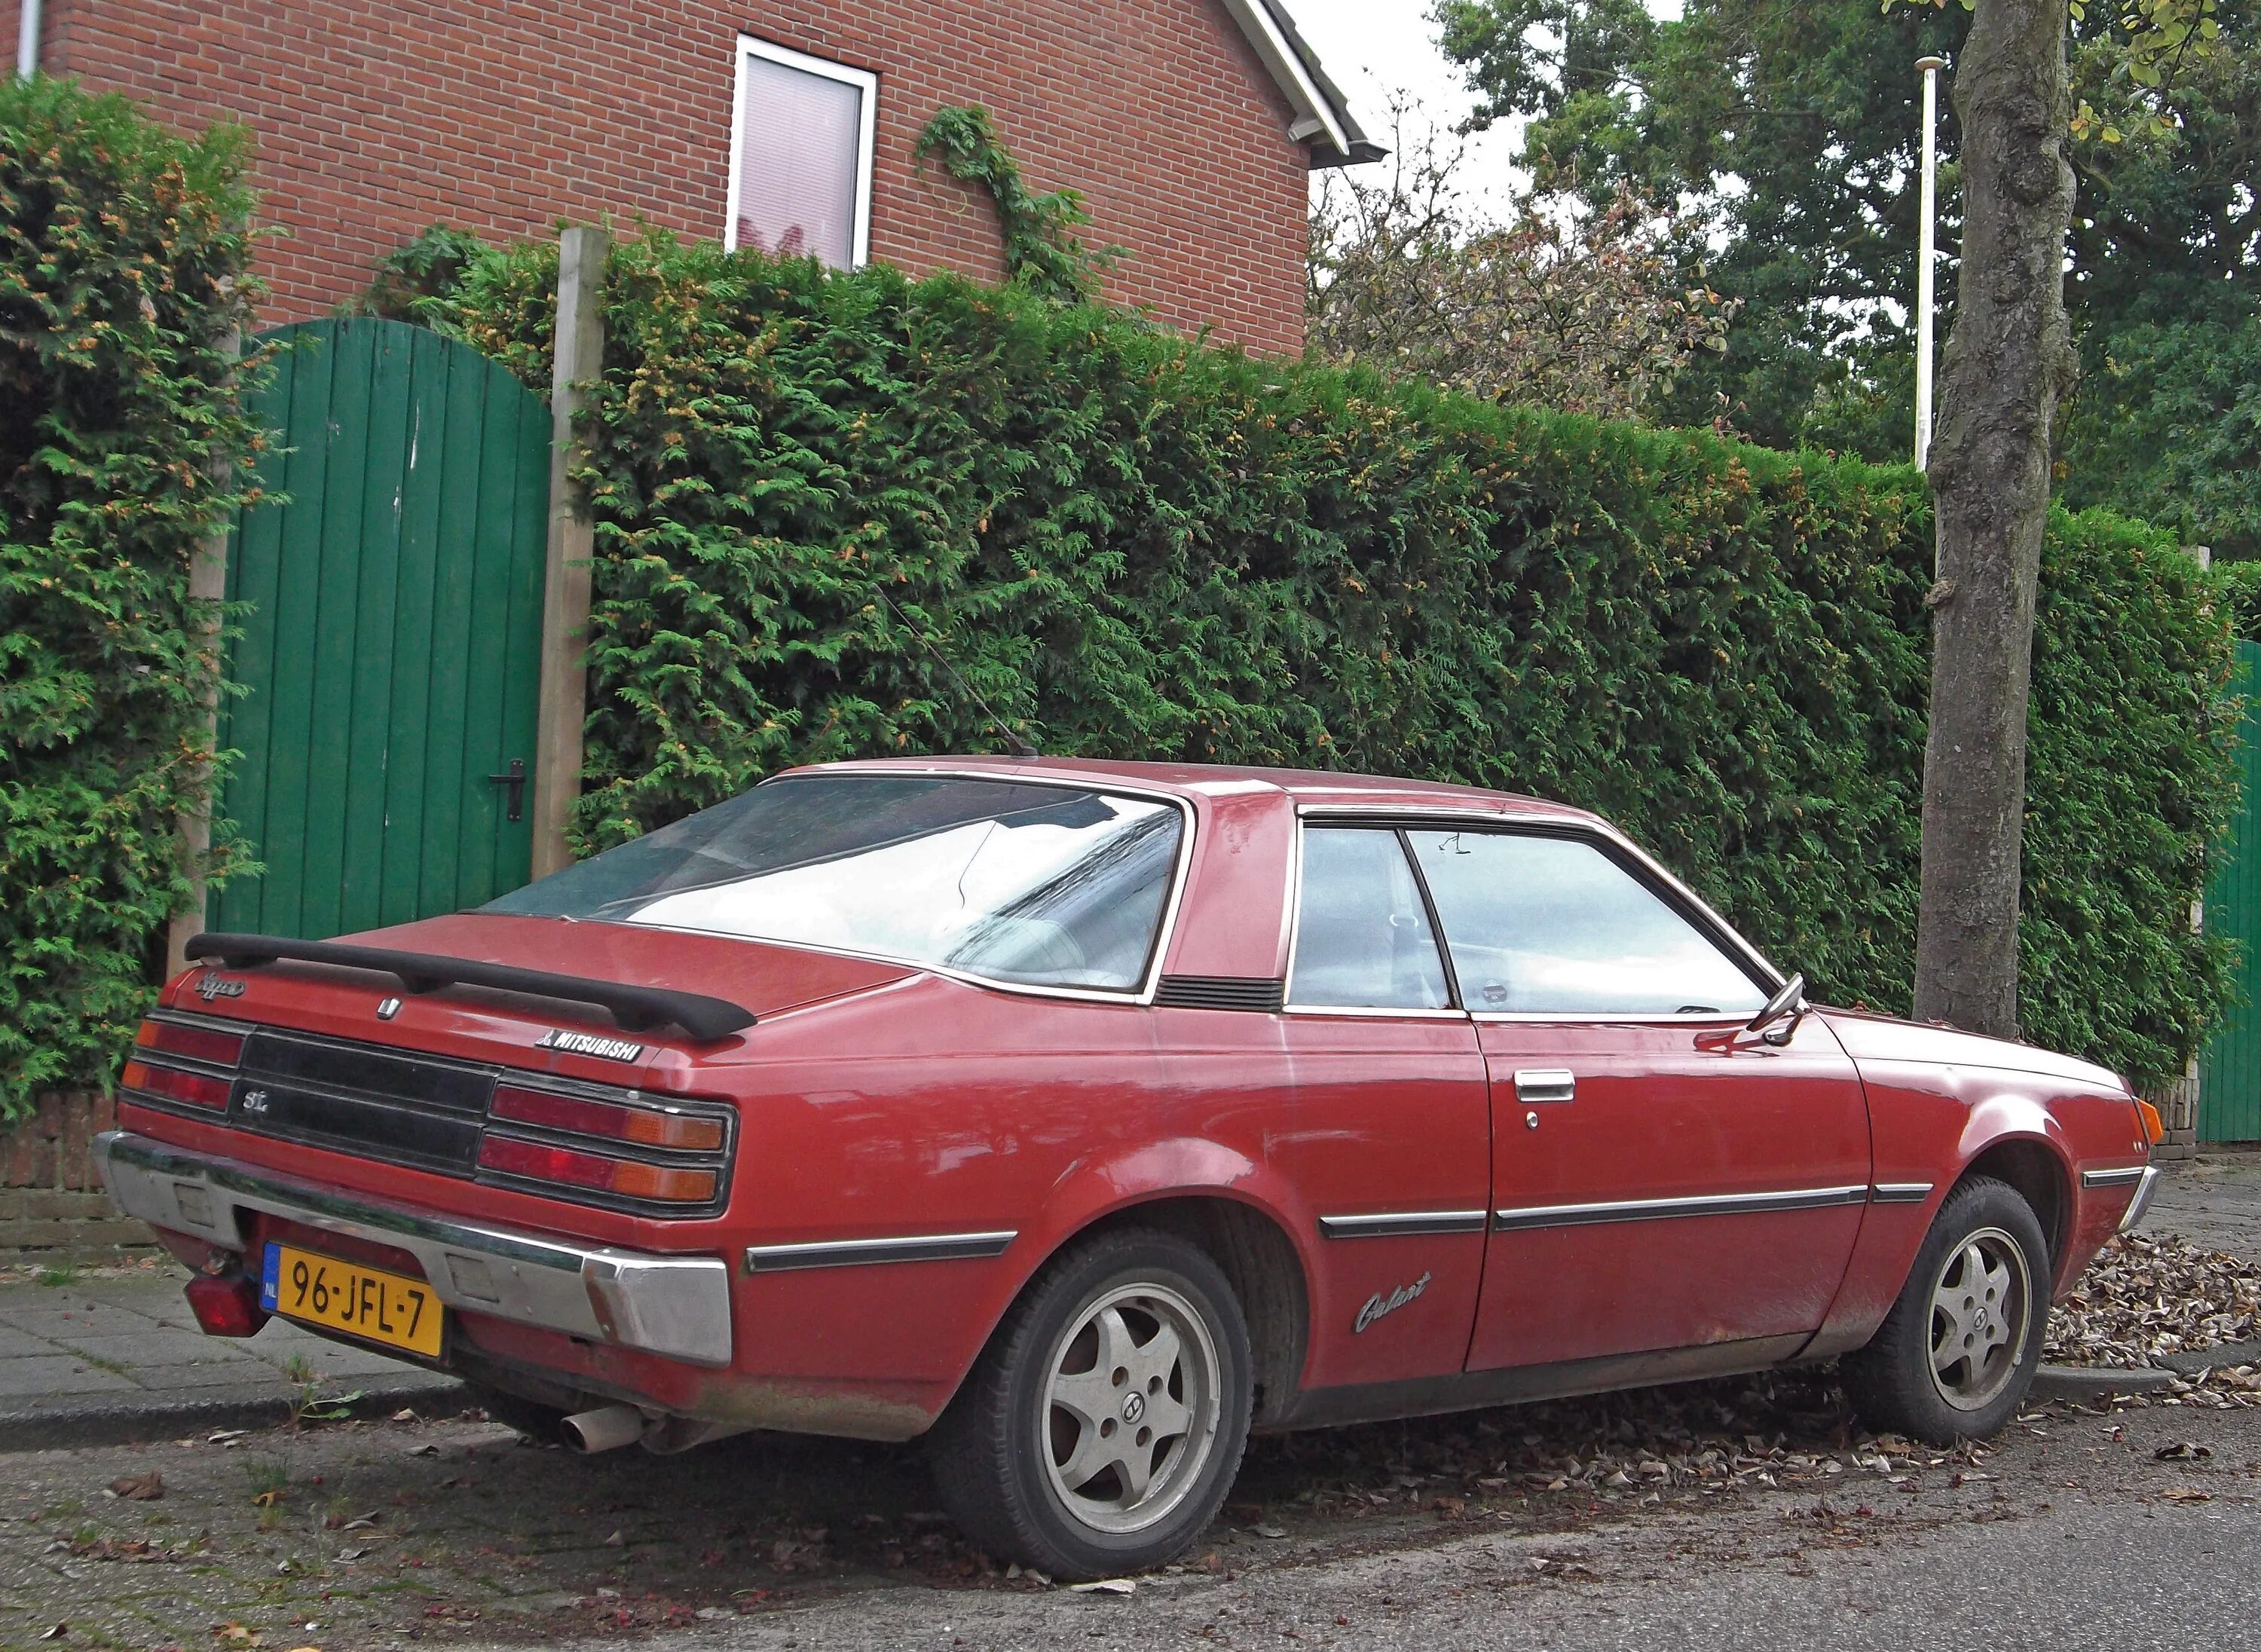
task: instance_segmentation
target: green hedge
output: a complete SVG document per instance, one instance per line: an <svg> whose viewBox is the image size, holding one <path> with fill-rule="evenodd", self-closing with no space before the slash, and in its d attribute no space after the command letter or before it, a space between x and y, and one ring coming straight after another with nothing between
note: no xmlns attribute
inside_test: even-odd
<svg viewBox="0 0 2261 1652"><path fill-rule="evenodd" d="M2243 561L2215 564L2215 570L2227 599L2235 630L2246 640L2261 641L2261 562Z"/></svg>
<svg viewBox="0 0 2261 1652"><path fill-rule="evenodd" d="M1449 778L1564 798L1618 819L1827 997L1906 1010L1913 947L1931 542L1927 496L1914 473L1460 399L1181 341L1120 313L877 268L852 276L651 236L614 248L608 293L607 372L592 396L590 489L599 536L583 845L607 845L725 796L784 765L857 754L997 748L998 739L919 645L920 630L1022 729L1053 753L1321 765ZM2154 1082L2175 1076L2224 1000L2226 948L2189 933L2188 913L2232 798L2223 693L2229 639L2213 583L2158 536L2125 521L2056 516L2050 538L2035 675L2023 1012L2028 1033ZM554 252L537 247L475 264L447 323L546 385Z"/></svg>
<svg viewBox="0 0 2261 1652"><path fill-rule="evenodd" d="M240 495L214 477L240 473L257 436L237 412L240 363L224 343L250 303L244 144L231 130L184 142L142 121L121 98L87 97L67 83L0 81L0 1120L13 1115L38 1088L108 1083L162 962L162 928L188 893L175 819L199 794L210 754L201 716L215 664L194 647L187 571L198 540L231 519Z"/></svg>

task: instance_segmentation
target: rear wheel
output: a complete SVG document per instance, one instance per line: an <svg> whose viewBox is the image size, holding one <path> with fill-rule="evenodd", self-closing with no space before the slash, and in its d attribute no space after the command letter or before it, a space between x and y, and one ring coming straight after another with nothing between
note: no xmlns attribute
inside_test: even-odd
<svg viewBox="0 0 2261 1652"><path fill-rule="evenodd" d="M1991 1434L2010 1420L2026 1397L2042 1347L2049 1273L2047 1243L2033 1210L2015 1189L1990 1177L1974 1177L1956 1186L1944 1203L1898 1301L1870 1343L1842 1361L1841 1374L1857 1410L1870 1426L1940 1444Z"/></svg>
<svg viewBox="0 0 2261 1652"><path fill-rule="evenodd" d="M1183 1552L1215 1517L1236 1472L1246 1440L1252 1401L1251 1359L1245 1317L1220 1269L1201 1249L1171 1234L1129 1230L1102 1236L1057 1259L1024 1293L930 1437L930 1454L942 1498L969 1538L994 1552L1060 1578L1086 1578L1156 1566Z"/></svg>

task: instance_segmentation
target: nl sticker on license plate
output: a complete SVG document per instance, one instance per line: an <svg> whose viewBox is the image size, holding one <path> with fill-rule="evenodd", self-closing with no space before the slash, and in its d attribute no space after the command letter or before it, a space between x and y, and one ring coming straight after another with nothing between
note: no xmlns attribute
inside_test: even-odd
<svg viewBox="0 0 2261 1652"><path fill-rule="evenodd" d="M427 1282L278 1243L264 1246L261 1301L269 1312L430 1358L439 1357L444 1311Z"/></svg>

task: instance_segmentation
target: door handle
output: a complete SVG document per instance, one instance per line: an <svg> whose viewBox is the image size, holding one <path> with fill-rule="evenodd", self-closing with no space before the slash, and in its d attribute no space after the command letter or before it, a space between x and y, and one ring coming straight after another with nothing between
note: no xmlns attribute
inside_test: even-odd
<svg viewBox="0 0 2261 1652"><path fill-rule="evenodd" d="M1515 1071L1514 1082L1517 1099L1525 1103L1565 1103L1573 1101L1575 1094L1575 1074L1567 1069L1523 1069Z"/></svg>
<svg viewBox="0 0 2261 1652"><path fill-rule="evenodd" d="M512 758L506 772L491 774L488 778L490 783L507 787L506 820L513 823L521 820L524 790L528 779L524 758Z"/></svg>

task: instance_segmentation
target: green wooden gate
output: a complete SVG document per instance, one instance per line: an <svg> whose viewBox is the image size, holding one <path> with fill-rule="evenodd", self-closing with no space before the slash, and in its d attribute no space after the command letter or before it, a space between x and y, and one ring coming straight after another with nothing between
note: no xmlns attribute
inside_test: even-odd
<svg viewBox="0 0 2261 1652"><path fill-rule="evenodd" d="M2207 892L2205 912L2209 930L2235 938L2243 950L2237 983L2242 1001L2208 1045L2203 1059L2197 1131L2201 1141L2261 1140L2261 708L2253 697L2261 685L2261 644L2239 641L2236 691L2247 697L2238 753L2242 805L2234 836L2233 852Z"/></svg>
<svg viewBox="0 0 2261 1652"><path fill-rule="evenodd" d="M294 324L264 336L290 345L257 405L276 447L260 479L289 502L248 509L229 549L228 597L247 604L228 675L244 692L225 702L219 745L240 752L219 802L267 870L217 891L208 921L214 929L317 938L463 909L526 881L530 869L532 790L550 433L547 406L499 365L464 345L396 321L354 319Z"/></svg>

